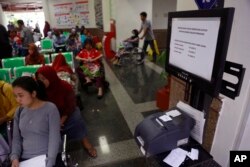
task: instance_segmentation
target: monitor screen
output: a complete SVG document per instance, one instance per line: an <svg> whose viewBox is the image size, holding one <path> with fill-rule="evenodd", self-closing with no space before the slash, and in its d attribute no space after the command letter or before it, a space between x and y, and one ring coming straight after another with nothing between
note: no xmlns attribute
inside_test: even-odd
<svg viewBox="0 0 250 167"><path fill-rule="evenodd" d="M168 37L167 46L169 55L166 64L166 71L184 80L189 81L195 84L203 90L213 95L215 95L219 93L220 86L224 70L224 66L226 59L228 45L230 37L232 23L234 11L234 8L223 8L225 9L201 10L193 11L171 12L169 13L168 24Z"/></svg>
<svg viewBox="0 0 250 167"><path fill-rule="evenodd" d="M220 23L220 17L216 17L214 18L176 18L172 19L172 29L170 45L170 52L169 63L175 66L185 70L206 80L211 81L212 72L214 63L215 53Z"/></svg>

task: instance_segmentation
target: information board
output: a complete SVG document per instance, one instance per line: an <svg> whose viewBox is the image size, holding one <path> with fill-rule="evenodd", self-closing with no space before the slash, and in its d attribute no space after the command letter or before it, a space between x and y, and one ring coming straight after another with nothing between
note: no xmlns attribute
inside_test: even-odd
<svg viewBox="0 0 250 167"><path fill-rule="evenodd" d="M54 9L54 15L57 27L75 27L76 25L80 26L82 25L86 26L89 25L89 6L88 1L84 0L86 1L81 1L65 3L57 3L53 5Z"/></svg>
<svg viewBox="0 0 250 167"><path fill-rule="evenodd" d="M217 43L218 35L220 24L220 17L215 17L213 18L174 18L172 21L172 29L170 46L170 50L169 63L175 66L185 70L198 76L209 81L211 80L215 56L216 47Z"/></svg>

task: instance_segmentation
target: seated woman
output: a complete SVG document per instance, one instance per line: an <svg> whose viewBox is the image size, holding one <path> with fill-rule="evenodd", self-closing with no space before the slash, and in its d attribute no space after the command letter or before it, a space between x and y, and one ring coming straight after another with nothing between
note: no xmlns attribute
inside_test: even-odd
<svg viewBox="0 0 250 167"><path fill-rule="evenodd" d="M50 102L44 101L45 97L44 85L40 81L36 81L31 77L25 76L18 78L12 83L16 99L21 106L16 112L14 119L13 139L12 144L12 149L10 157L12 161L12 167L19 167L19 162L33 158L39 156L44 156L44 161L42 160L46 165L46 167L53 167L55 164L57 155L59 152L61 142L60 129L60 116L57 108L54 104Z"/></svg>
<svg viewBox="0 0 250 167"><path fill-rule="evenodd" d="M52 31L48 31L47 34L48 35L44 38L47 39L53 40L53 32ZM53 41L52 40L52 42L53 42Z"/></svg>
<svg viewBox="0 0 250 167"><path fill-rule="evenodd" d="M55 70L56 71L59 78L66 81L70 84L71 84L74 90L75 94L77 93L78 84L77 81L78 83L77 77L74 73L71 68L67 63L65 58L60 52L55 58L52 64L52 66Z"/></svg>
<svg viewBox="0 0 250 167"><path fill-rule="evenodd" d="M30 45L29 43L28 52L29 53L25 58L25 64L28 65L35 65L39 64L44 65L45 63L45 59L43 55L39 53L37 46L33 43L31 43Z"/></svg>
<svg viewBox="0 0 250 167"><path fill-rule="evenodd" d="M81 42L80 42L78 34L74 31L72 31L72 32L69 36L67 40L67 49L68 51L72 51L75 56L78 52L80 48L81 44Z"/></svg>
<svg viewBox="0 0 250 167"><path fill-rule="evenodd" d="M113 64L117 65L121 65L120 62L120 57L127 52L132 50L134 48L138 48L139 46L139 33L137 29L133 29L135 30L132 30L132 36L126 39L121 43L118 51L114 58L110 60L114 63Z"/></svg>
<svg viewBox="0 0 250 167"><path fill-rule="evenodd" d="M4 137L7 141L7 134L6 129L7 121L9 121L13 119L16 109L18 106L18 104L13 93L13 91L12 86L8 83L4 81L0 80L0 100L1 104L0 105L0 132Z"/></svg>
<svg viewBox="0 0 250 167"><path fill-rule="evenodd" d="M82 64L80 68L77 69L77 72L80 78L81 79L85 80L87 85L91 84L93 79L94 80L96 81L96 86L98 89L98 99L102 98L103 94L104 77L100 69L101 65L100 58L101 60L102 55L99 51L94 48L93 47L93 43L91 39L86 39L85 42L84 47L81 51L76 57L76 60L80 60Z"/></svg>
<svg viewBox="0 0 250 167"><path fill-rule="evenodd" d="M56 52L58 53L59 51L64 52L66 52L66 37L58 30L57 29L54 33L54 37L53 44L55 49L55 53Z"/></svg>
<svg viewBox="0 0 250 167"><path fill-rule="evenodd" d="M76 101L74 92L71 85L65 81L61 80L57 75L55 70L50 66L44 66L40 68L39 68L36 74L36 78L44 83L46 90L48 100L52 102L56 105L59 110L61 118L61 122L62 132L67 135L67 136L70 140L73 139L80 139L82 142L83 147L85 148L90 156L94 157L98 156L95 149L89 141L87 137L87 131L84 123L79 109L76 105Z"/></svg>

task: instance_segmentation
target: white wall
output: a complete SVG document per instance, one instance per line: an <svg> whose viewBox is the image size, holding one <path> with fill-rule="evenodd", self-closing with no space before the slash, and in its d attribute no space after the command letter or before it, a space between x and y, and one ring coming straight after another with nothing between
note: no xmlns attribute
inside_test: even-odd
<svg viewBox="0 0 250 167"><path fill-rule="evenodd" d="M54 9L53 5L56 3L60 3L75 2L79 0L48 0L49 14L49 18L50 16L51 21L50 23L52 28L71 28L76 26L77 25L73 25L69 27L61 26L63 27L56 27L54 13L53 11ZM94 4L94 0L88 0L89 8L89 21L90 21L89 25L83 25L88 28L92 28L96 27L95 18Z"/></svg>
<svg viewBox="0 0 250 167"><path fill-rule="evenodd" d="M238 136L239 138L238 142L236 143L235 148L241 150L250 150L250 143L249 145L250 137L250 101L248 101L248 104L246 109L246 113L243 119L241 128ZM248 95L247 99L249 99L250 97L250 83L248 86Z"/></svg>
<svg viewBox="0 0 250 167"><path fill-rule="evenodd" d="M123 40L131 36L131 31L134 29L139 29L141 24L140 15L141 11L146 11L148 15L147 19L152 21L152 0L117 0L112 2L116 9L117 10L115 16L111 16L116 20L117 40L117 44ZM139 43L142 44L142 42Z"/></svg>
<svg viewBox="0 0 250 167"><path fill-rule="evenodd" d="M223 166L227 166L229 161L229 151L234 149L243 148L249 148L249 142L240 141L240 147L236 144L242 139L238 138L241 131L243 118L245 117L247 110L247 105L249 101L248 97L250 76L249 74L250 64L250 59L249 52L250 44L249 40L250 36L250 24L249 20L250 10L249 12L250 5L250 1L248 0L234 1L236 0L225 0L225 7L236 7L230 42L228 50L227 60L241 64L246 68L245 78L243 83L240 96L233 100L226 97L225 98L224 106L222 111L221 111L215 135L214 142L212 146L211 153L214 157L214 159L218 162ZM177 10L190 10L197 9L195 2L192 0L178 0L177 5ZM247 132L242 135L246 137L250 140L248 132L249 132L248 128L243 132Z"/></svg>
<svg viewBox="0 0 250 167"><path fill-rule="evenodd" d="M226 100L225 105L224 111L222 112L215 138L215 141L213 145L212 151L211 151L214 156L218 157L218 161L227 166L229 155L229 150L238 149L236 146L236 142L238 141L239 133L242 127L242 121L244 118L247 111L246 108L249 101L248 96L250 75L249 76L250 62L249 51L250 45L249 41L250 33L250 22L248 21L250 13L249 9L250 7L250 0L233 1L235 0L225 0L225 7L234 7L236 8L231 38L229 47L228 56L228 60L242 64L243 64L246 69L246 71L241 93L239 97L235 101L228 99ZM220 149L221 146L224 150Z"/></svg>
<svg viewBox="0 0 250 167"><path fill-rule="evenodd" d="M44 13L45 21L49 21L47 22L51 23L50 13L49 8L49 0L42 0L43 11Z"/></svg>
<svg viewBox="0 0 250 167"><path fill-rule="evenodd" d="M154 0L153 3L153 16L152 23L153 29L167 29L168 16L168 12L176 11L177 1L175 0Z"/></svg>
<svg viewBox="0 0 250 167"><path fill-rule="evenodd" d="M2 5L0 3L0 24L4 25L3 18L4 20L3 14Z"/></svg>
<svg viewBox="0 0 250 167"><path fill-rule="evenodd" d="M110 10L111 6L110 5L110 0L102 0L102 4L103 16L103 28L104 32L110 32L110 23L111 15Z"/></svg>
<svg viewBox="0 0 250 167"><path fill-rule="evenodd" d="M193 10L197 10L198 8L194 1L195 0L177 0L177 9L178 11Z"/></svg>

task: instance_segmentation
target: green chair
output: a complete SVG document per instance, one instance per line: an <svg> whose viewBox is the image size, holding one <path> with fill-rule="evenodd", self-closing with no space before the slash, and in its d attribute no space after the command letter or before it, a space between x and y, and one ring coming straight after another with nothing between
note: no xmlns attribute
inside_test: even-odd
<svg viewBox="0 0 250 167"><path fill-rule="evenodd" d="M52 54L51 55L51 62L53 62L55 58L58 54L59 53L54 53Z"/></svg>
<svg viewBox="0 0 250 167"><path fill-rule="evenodd" d="M73 61L73 52L65 52L63 53L62 53L66 59L67 62L69 62Z"/></svg>
<svg viewBox="0 0 250 167"><path fill-rule="evenodd" d="M7 81L5 82L11 83L11 68L1 68L0 71L0 80Z"/></svg>
<svg viewBox="0 0 250 167"><path fill-rule="evenodd" d="M15 57L11 58L8 58L2 59L2 67L5 68L12 68L16 67L25 66L25 58L23 57Z"/></svg>
<svg viewBox="0 0 250 167"><path fill-rule="evenodd" d="M45 60L45 64L50 64L51 63L50 59L50 55L49 54L45 54L44 56Z"/></svg>
<svg viewBox="0 0 250 167"><path fill-rule="evenodd" d="M39 68L43 65L31 65L29 66L15 67L14 70L14 74L15 78L16 78L26 75L31 76L35 74L38 69Z"/></svg>
<svg viewBox="0 0 250 167"><path fill-rule="evenodd" d="M67 62L72 69L74 73L75 71L75 69L73 61L68 61L70 62Z"/></svg>
<svg viewBox="0 0 250 167"><path fill-rule="evenodd" d="M53 43L54 42L50 39L44 39L42 40L41 41L41 52L44 53L50 53L54 52Z"/></svg>
<svg viewBox="0 0 250 167"><path fill-rule="evenodd" d="M70 33L71 32L64 31L63 34L66 38L67 39L69 37Z"/></svg>

